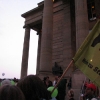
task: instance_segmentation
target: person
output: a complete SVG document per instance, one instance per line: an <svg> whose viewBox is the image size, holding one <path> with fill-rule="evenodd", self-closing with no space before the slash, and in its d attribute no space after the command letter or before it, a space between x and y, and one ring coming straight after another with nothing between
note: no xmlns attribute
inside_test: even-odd
<svg viewBox="0 0 100 100"><path fill-rule="evenodd" d="M15 82L12 80L6 79L1 82L1 86L4 85L15 85Z"/></svg>
<svg viewBox="0 0 100 100"><path fill-rule="evenodd" d="M56 98L58 100L65 100L66 91L66 87L67 79L62 78L64 79L62 79L59 81L60 77L62 76L63 72L63 70L60 65L56 64L58 63L56 61L55 64L52 68L52 74L54 75L55 79L53 82L53 86L57 86L58 92L58 94ZM58 84L58 80L59 82Z"/></svg>
<svg viewBox="0 0 100 100"><path fill-rule="evenodd" d="M29 75L25 77L20 80L19 81L17 84L17 86L21 89L25 96L26 100L50 100L50 96L51 98L50 93L45 86L43 82L38 76L34 75Z"/></svg>
<svg viewBox="0 0 100 100"><path fill-rule="evenodd" d="M69 80L68 84L67 85L69 91L72 87L72 79L69 75L70 79L69 77Z"/></svg>
<svg viewBox="0 0 100 100"><path fill-rule="evenodd" d="M70 89L68 92L67 97L68 95L68 100L75 100L74 97L74 93L73 89Z"/></svg>
<svg viewBox="0 0 100 100"><path fill-rule="evenodd" d="M53 81L50 81L48 76L47 76L43 78L43 81L46 87L47 88L53 85L52 82Z"/></svg>
<svg viewBox="0 0 100 100"><path fill-rule="evenodd" d="M61 79L57 86L58 92L58 94L56 98L58 100L65 100L66 90L66 86L67 80L65 79ZM57 74L56 76L55 74L55 79L57 80L53 80L56 82L53 82L54 87L56 85L58 81L61 76L61 74ZM54 85L54 83L55 83L55 84Z"/></svg>
<svg viewBox="0 0 100 100"><path fill-rule="evenodd" d="M86 85L86 89L84 94L82 94L84 95L80 97L80 100L97 100L96 96L95 92L96 94L96 86L92 83L90 83Z"/></svg>
<svg viewBox="0 0 100 100"><path fill-rule="evenodd" d="M57 84L58 80L59 79L57 75L55 75L55 78L53 82L53 86L55 86Z"/></svg>
<svg viewBox="0 0 100 100"><path fill-rule="evenodd" d="M24 94L22 92L17 86L11 85L4 85L0 87L0 100L25 100Z"/></svg>
<svg viewBox="0 0 100 100"><path fill-rule="evenodd" d="M6 85L11 85L11 81L8 79L4 79L6 80L1 81L1 86Z"/></svg>

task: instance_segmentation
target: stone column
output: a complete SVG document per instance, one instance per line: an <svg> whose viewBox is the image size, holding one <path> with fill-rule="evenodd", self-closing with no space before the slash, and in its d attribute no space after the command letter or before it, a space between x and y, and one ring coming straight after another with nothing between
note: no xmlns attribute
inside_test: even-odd
<svg viewBox="0 0 100 100"><path fill-rule="evenodd" d="M36 74L39 75L40 63L40 59L41 47L41 32L38 32L38 47L37 60L37 65L36 70Z"/></svg>
<svg viewBox="0 0 100 100"><path fill-rule="evenodd" d="M45 72L51 72L52 64L52 44L53 30L53 1L51 0L44 0L44 4L43 17L42 32L41 48L40 65L40 73Z"/></svg>
<svg viewBox="0 0 100 100"><path fill-rule="evenodd" d="M21 78L24 78L22 77L27 76L28 62L29 50L29 46L30 34L30 30L29 26L26 26L25 29L25 33L24 42L23 47L24 45L23 50L22 62L21 69Z"/></svg>
<svg viewBox="0 0 100 100"><path fill-rule="evenodd" d="M87 0L75 0L75 15L76 19L75 17L76 21L76 49L78 49L86 37L89 32L89 25L88 18L87 5Z"/></svg>
<svg viewBox="0 0 100 100"><path fill-rule="evenodd" d="M87 0L75 0L75 20L76 24L75 22L76 26L76 52L78 50L81 45L88 34L89 32L89 24L88 19L87 4ZM79 70L78 69L73 73L72 80L72 86L74 89L75 94L76 92L75 96L76 100L80 99L79 98L79 95L81 87L86 76Z"/></svg>

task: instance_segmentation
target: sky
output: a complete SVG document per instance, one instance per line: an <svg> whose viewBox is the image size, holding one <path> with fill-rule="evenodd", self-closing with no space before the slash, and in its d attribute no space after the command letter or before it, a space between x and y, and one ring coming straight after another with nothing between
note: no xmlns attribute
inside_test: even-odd
<svg viewBox="0 0 100 100"><path fill-rule="evenodd" d="M25 19L22 16L21 18L21 14L22 14L38 6L37 4L44 0L0 0L0 78L14 78L14 77L19 79L20 78L21 66L22 59L23 47L24 37L25 33L25 29L23 28ZM28 75L31 74L36 74L36 68L37 56L38 36L34 30L31 30L30 37L30 46L29 53L28 70Z"/></svg>

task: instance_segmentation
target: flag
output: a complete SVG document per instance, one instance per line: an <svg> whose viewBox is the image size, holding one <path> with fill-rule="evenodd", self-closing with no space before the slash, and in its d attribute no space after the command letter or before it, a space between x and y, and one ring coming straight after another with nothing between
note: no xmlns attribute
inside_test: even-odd
<svg viewBox="0 0 100 100"><path fill-rule="evenodd" d="M76 53L73 59L74 61L75 66L83 72L91 81L99 87L100 87L100 20L98 20L98 21L93 28L84 41Z"/></svg>

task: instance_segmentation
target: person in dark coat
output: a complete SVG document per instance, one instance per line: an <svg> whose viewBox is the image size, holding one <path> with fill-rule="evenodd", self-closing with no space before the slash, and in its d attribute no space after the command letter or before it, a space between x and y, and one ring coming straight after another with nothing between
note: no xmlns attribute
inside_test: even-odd
<svg viewBox="0 0 100 100"><path fill-rule="evenodd" d="M61 80L57 86L58 92L58 94L56 98L58 100L65 100L66 90L66 86L67 80L65 79L61 79ZM58 81L61 76L62 75L60 75L56 75L55 77L57 78L58 76ZM57 85L57 82L56 83Z"/></svg>
<svg viewBox="0 0 100 100"><path fill-rule="evenodd" d="M64 78L60 80L59 84L58 81L62 75L63 73L63 69L61 68L62 67L58 65L56 61L54 67L52 67L52 72L55 77L55 79L53 83L53 87L54 86L57 84L58 94L56 98L58 100L65 100L66 91L66 87L67 79L64 79Z"/></svg>

